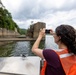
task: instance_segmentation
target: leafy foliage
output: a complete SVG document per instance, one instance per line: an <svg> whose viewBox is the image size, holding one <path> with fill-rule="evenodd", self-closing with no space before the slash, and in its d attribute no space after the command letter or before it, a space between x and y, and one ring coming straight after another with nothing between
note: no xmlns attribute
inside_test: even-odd
<svg viewBox="0 0 76 75"><path fill-rule="evenodd" d="M0 26L1 28L5 28L9 30L15 30L16 27L19 33L20 28L18 26L13 20L11 14L12 13L9 13L7 9L4 9L0 7Z"/></svg>
<svg viewBox="0 0 76 75"><path fill-rule="evenodd" d="M23 34L26 35L27 33L27 29L20 29L20 34L23 35Z"/></svg>

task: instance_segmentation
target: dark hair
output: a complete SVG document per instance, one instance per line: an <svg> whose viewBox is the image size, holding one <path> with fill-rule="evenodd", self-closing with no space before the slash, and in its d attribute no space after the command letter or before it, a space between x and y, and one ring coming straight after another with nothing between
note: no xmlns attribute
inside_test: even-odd
<svg viewBox="0 0 76 75"><path fill-rule="evenodd" d="M76 31L73 27L69 25L63 25L65 24L58 26L55 31L58 37L59 36L62 38L60 39L62 43L63 43L67 46L68 50L68 52L70 52L76 54Z"/></svg>

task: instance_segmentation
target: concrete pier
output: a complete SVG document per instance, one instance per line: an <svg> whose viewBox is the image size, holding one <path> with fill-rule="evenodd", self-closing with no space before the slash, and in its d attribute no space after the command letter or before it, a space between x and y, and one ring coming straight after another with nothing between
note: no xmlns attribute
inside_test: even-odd
<svg viewBox="0 0 76 75"><path fill-rule="evenodd" d="M0 38L1 43L3 41L33 41L37 39L35 38ZM45 40L45 38L41 39L44 40Z"/></svg>
<svg viewBox="0 0 76 75"><path fill-rule="evenodd" d="M28 41L35 40L37 39L29 38L0 38L0 41Z"/></svg>

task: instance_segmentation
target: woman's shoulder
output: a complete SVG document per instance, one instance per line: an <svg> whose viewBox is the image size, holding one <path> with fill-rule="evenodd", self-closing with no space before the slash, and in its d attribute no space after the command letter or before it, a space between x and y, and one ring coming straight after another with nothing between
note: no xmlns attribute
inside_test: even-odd
<svg viewBox="0 0 76 75"><path fill-rule="evenodd" d="M45 49L42 51L47 52L57 52L55 53L60 52L64 52L64 49Z"/></svg>
<svg viewBox="0 0 76 75"><path fill-rule="evenodd" d="M60 55L63 54L68 53L68 50L66 49L54 49L56 50L52 49L44 49L43 51L43 55L47 55L48 56L49 55L50 57L53 53L53 55L56 54Z"/></svg>
<svg viewBox="0 0 76 75"><path fill-rule="evenodd" d="M57 54L55 50L51 49L44 49L43 52L43 56L45 57L49 57L53 56Z"/></svg>

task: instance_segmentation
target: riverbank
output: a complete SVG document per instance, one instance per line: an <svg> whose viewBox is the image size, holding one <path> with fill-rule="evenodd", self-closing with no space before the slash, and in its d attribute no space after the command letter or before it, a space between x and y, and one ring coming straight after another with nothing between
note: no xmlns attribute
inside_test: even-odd
<svg viewBox="0 0 76 75"><path fill-rule="evenodd" d="M38 38L30 38L26 37L28 38L0 38L0 42L3 42L8 41L6 42L11 41L33 41L37 39ZM45 40L45 38L41 39L44 40Z"/></svg>
<svg viewBox="0 0 76 75"><path fill-rule="evenodd" d="M37 39L35 38L30 38L26 37L28 38L0 38L0 46L6 45L14 42L15 41L35 41ZM46 39L44 38L43 38L42 41Z"/></svg>
<svg viewBox="0 0 76 75"><path fill-rule="evenodd" d="M14 42L12 41L8 41L10 42L6 41L2 41L2 43L0 40L0 46L6 45L12 43Z"/></svg>

